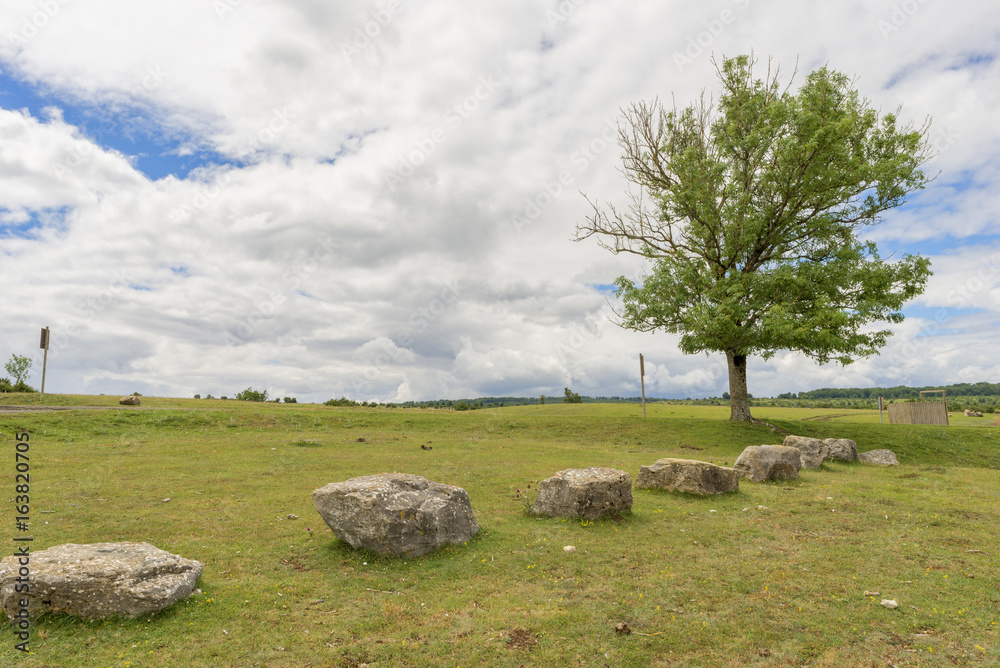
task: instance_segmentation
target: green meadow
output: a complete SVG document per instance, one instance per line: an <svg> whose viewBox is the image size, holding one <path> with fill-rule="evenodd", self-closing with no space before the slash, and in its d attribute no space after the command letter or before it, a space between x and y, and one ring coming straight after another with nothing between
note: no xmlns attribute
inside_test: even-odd
<svg viewBox="0 0 1000 668"><path fill-rule="evenodd" d="M141 408L118 408L116 397L10 395L2 403L66 408L0 414L0 480L13 500L15 434L30 433L32 549L71 542L144 541L204 564L199 593L156 615L92 622L56 614L32 620L31 654L17 652L13 632L0 641L0 665L33 667L258 666L270 667L681 666L1000 666L1000 531L1000 433L991 416L975 420L956 413L948 427L879 424L878 411L760 407L753 413L775 427L729 423L728 408L651 403L644 419L639 406L623 404L554 404L474 411L363 408L144 397ZM741 483L738 493L708 499L635 488L631 514L595 522L530 517L525 511L540 481L563 469L606 465L637 475L640 466L668 456L732 465L745 446L782 442L785 433L855 439L861 451L889 447L899 457L899 467L833 463L780 484ZM351 549L334 537L313 508L311 492L327 483L392 470L466 488L482 531L468 543L408 561ZM10 502L0 540L14 553L14 509ZM622 621L633 630L627 636L614 631ZM881 599L895 599L900 607L884 609Z"/></svg>

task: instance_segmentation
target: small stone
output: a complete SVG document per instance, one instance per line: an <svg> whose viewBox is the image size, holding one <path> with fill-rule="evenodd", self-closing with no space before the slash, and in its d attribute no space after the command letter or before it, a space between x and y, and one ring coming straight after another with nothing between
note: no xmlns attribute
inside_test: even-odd
<svg viewBox="0 0 1000 668"><path fill-rule="evenodd" d="M167 503L171 501L171 498L168 497L168 498L163 499L161 503Z"/></svg>
<svg viewBox="0 0 1000 668"><path fill-rule="evenodd" d="M564 552L568 553L572 553L576 552L576 547L571 545L568 545L563 548Z"/></svg>
<svg viewBox="0 0 1000 668"><path fill-rule="evenodd" d="M876 464L884 466L893 466L898 465L898 461L893 451L886 449L880 449L862 453L859 453L858 458L860 462L867 463Z"/></svg>
<svg viewBox="0 0 1000 668"><path fill-rule="evenodd" d="M615 630L616 634L621 635L628 635L632 633L630 626L625 622L621 622L615 626Z"/></svg>
<svg viewBox="0 0 1000 668"><path fill-rule="evenodd" d="M289 513L291 514L286 515L286 519L291 520L295 520L299 519L297 515L293 514Z"/></svg>
<svg viewBox="0 0 1000 668"><path fill-rule="evenodd" d="M869 591L867 590L864 592L864 596L879 596L881 592L875 591Z"/></svg>
<svg viewBox="0 0 1000 668"><path fill-rule="evenodd" d="M888 599L883 599L880 604L884 607L888 609L894 609L898 608L898 604L896 600Z"/></svg>

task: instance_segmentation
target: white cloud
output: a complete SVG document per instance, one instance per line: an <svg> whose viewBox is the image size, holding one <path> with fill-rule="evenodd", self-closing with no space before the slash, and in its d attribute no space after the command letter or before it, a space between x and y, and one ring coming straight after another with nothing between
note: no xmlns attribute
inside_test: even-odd
<svg viewBox="0 0 1000 668"><path fill-rule="evenodd" d="M51 325L55 344L46 387L55 391L230 395L249 385L309 401L340 395L395 400L488 394L560 394L564 385L589 394L636 394L638 352L647 354L647 393L679 396L719 394L726 389L724 358L680 355L675 336L628 333L611 324L605 296L592 287L643 271L638 258L610 256L592 241L571 244L574 226L590 212L579 190L599 201L621 201L625 187L608 127L624 104L658 95L685 104L716 84L710 58L754 50L790 74L798 57L799 75L824 64L857 77L860 89L886 111L903 103L904 120L934 115L941 177L871 234L893 249L931 254L935 273L920 306L976 306L979 313L949 312L932 337L925 334L932 315L906 321L882 356L851 365L819 367L794 352L750 362L750 391L760 396L821 386L953 382L998 369L989 329L1000 309L1000 279L990 274L964 303L952 299L996 255L998 66L991 8L977 2L923 3L917 12L893 18L892 7L805 2L791 7L737 0L706 6L689 3L510 2L490 7L442 0L420 4L306 0L211 3L195 0L150 5L119 0L44 3L16 0L0 6L0 70L48 99L49 109L0 108L0 357L34 350L38 326ZM139 158L114 151L108 137L72 124L102 118L111 132L151 138L152 150L192 160L217 159L186 175L151 180L138 170Z"/></svg>

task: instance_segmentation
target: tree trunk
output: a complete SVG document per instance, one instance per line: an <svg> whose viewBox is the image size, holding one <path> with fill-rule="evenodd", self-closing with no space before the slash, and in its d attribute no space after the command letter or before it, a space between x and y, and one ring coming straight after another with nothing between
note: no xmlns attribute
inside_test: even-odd
<svg viewBox="0 0 1000 668"><path fill-rule="evenodd" d="M746 355L740 355L730 351L726 352L729 374L729 381L731 408L731 420L738 421L752 421L746 382L747 360Z"/></svg>

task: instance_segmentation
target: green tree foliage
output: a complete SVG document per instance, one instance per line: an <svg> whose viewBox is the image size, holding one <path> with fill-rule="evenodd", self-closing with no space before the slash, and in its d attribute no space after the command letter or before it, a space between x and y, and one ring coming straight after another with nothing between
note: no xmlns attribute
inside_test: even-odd
<svg viewBox="0 0 1000 668"><path fill-rule="evenodd" d="M339 399L331 399L324 402L324 405L329 406L358 406L359 403L351 400L346 397L342 397Z"/></svg>
<svg viewBox="0 0 1000 668"><path fill-rule="evenodd" d="M580 394L572 392L569 388L564 388L564 403L582 403L583 400Z"/></svg>
<svg viewBox="0 0 1000 668"><path fill-rule="evenodd" d="M0 379L0 392L35 392L36 390L27 384L27 379L33 360L25 356L13 354L10 360L6 363L4 368L13 379L7 378Z"/></svg>
<svg viewBox="0 0 1000 668"><path fill-rule="evenodd" d="M878 321L901 322L901 305L923 291L930 272L927 258L907 255L892 263L881 258L874 243L858 238L866 227L879 223L883 213L903 203L907 194L923 187L927 180L920 167L930 154L926 128L899 124L894 113L879 117L846 76L823 67L809 74L796 94L780 86L777 70L755 79L753 56L726 59L717 70L722 89L717 107L703 100L684 109L665 110L659 102L633 104L625 113L620 132L625 175L638 187L628 212L594 206L594 214L577 229L577 241L596 235L601 245L614 253L627 252L643 256L653 267L638 283L623 276L614 281L622 304L619 325L638 331L661 330L679 335L683 353L725 353L728 362L732 420L752 420L746 386L747 356L758 355L766 359L783 349L800 351L820 363L835 360L843 364L878 352L892 332L867 326Z"/></svg>
<svg viewBox="0 0 1000 668"><path fill-rule="evenodd" d="M235 395L235 399L241 401L264 402L268 401L268 393L266 390L258 391L250 387L240 392Z"/></svg>
<svg viewBox="0 0 1000 668"><path fill-rule="evenodd" d="M10 376L13 377L13 383L16 385L26 382L28 374L33 362L29 357L13 354L11 358L5 365L5 369Z"/></svg>

